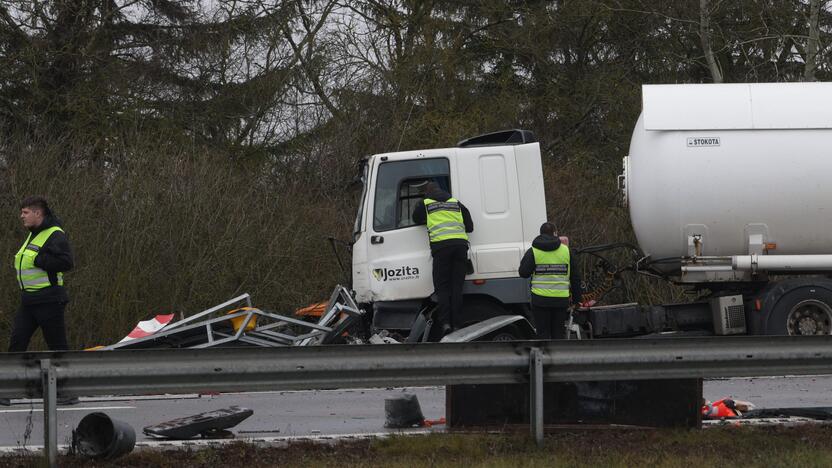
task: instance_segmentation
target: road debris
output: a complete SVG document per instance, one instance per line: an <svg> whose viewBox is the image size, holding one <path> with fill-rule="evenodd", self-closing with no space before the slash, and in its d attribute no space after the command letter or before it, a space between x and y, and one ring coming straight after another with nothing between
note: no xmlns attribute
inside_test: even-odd
<svg viewBox="0 0 832 468"><path fill-rule="evenodd" d="M388 428L399 429L417 427L421 427L425 420L417 396L413 394L405 394L403 395L385 399L385 423L384 427Z"/></svg>
<svg viewBox="0 0 832 468"><path fill-rule="evenodd" d="M234 438L233 434L228 429L235 426L252 415L253 410L236 406L226 408L176 419L143 428L144 434L152 437L174 439L189 439L200 435L204 438Z"/></svg>
<svg viewBox="0 0 832 468"><path fill-rule="evenodd" d="M100 412L93 412L84 417L72 433L71 451L91 458L110 460L130 453L135 446L136 438L134 429L125 422L110 418L107 414Z"/></svg>

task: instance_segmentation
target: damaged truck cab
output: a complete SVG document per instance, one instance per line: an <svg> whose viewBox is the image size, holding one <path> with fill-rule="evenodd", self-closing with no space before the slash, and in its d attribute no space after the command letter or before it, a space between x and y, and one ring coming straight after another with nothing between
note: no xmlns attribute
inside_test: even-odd
<svg viewBox="0 0 832 468"><path fill-rule="evenodd" d="M460 323L464 326L502 315L523 315L529 302L529 283L517 274L520 260L546 218L544 187L539 145L531 131L510 130L480 136L459 142L458 147L377 154L364 159L361 170L363 189L354 228L352 251L352 286L357 302L371 312L372 329L393 331L406 336L422 310L429 305L433 292L431 255L425 226L415 224L412 218L413 209L422 202L422 190L428 182L435 182L464 204L470 211L475 231L469 234L469 270L464 287L464 308ZM503 339L530 338L534 329L523 319L502 327Z"/></svg>
<svg viewBox="0 0 832 468"><path fill-rule="evenodd" d="M610 338L653 334L672 336L687 334L832 335L832 242L826 178L832 170L828 147L832 137L832 83L736 83L732 84L644 85L642 108L619 181L638 246L620 242L586 247L575 254L623 248L632 254L631 263L613 269L598 263L614 282L622 272L642 273L671 281L699 295L695 301L674 304L619 304L582 308L565 326L588 338ZM405 332L415 323L432 292L431 259L425 226L414 225L410 214L421 201L421 189L429 180L437 183L469 208L476 228L470 237L471 270L465 281L463 324L504 324L503 338L522 338L515 322L505 323L492 318L525 312L529 299L528 282L518 277L518 263L547 216L539 145L529 131L511 130L468 139L453 148L380 154L367 158L364 167L364 191L354 233L352 276L356 298L371 314L373 328Z"/></svg>

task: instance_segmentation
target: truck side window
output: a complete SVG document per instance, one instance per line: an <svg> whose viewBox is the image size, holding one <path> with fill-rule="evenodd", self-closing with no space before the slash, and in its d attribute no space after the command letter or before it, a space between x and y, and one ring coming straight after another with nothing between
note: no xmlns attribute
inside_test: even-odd
<svg viewBox="0 0 832 468"><path fill-rule="evenodd" d="M449 161L445 158L434 158L403 161L395 161L383 163L379 166L376 185L373 221L374 231L380 232L412 226L411 214L417 203L422 201L422 187L429 181L435 181L446 190L450 191Z"/></svg>
<svg viewBox="0 0 832 468"><path fill-rule="evenodd" d="M449 177L445 175L432 177L407 179L402 182L399 189L398 202L398 213L397 228L408 227L414 225L412 218L412 214L415 208L418 204L423 203L423 191L427 183L432 181L438 183L444 190L449 191Z"/></svg>

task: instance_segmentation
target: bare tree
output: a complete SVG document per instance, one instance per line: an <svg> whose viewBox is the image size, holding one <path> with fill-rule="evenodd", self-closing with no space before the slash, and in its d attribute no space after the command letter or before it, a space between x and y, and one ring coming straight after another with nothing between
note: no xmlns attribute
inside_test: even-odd
<svg viewBox="0 0 832 468"><path fill-rule="evenodd" d="M808 36L806 46L805 64L803 77L804 81L816 81L815 72L817 65L817 56L819 41L819 23L820 9L827 2L818 0L810 0L809 6L810 10L810 14L808 32Z"/></svg>
<svg viewBox="0 0 832 468"><path fill-rule="evenodd" d="M703 51L712 79L714 83L723 83L723 78L722 73L713 53L711 40L710 13L709 0L700 0L700 37Z"/></svg>

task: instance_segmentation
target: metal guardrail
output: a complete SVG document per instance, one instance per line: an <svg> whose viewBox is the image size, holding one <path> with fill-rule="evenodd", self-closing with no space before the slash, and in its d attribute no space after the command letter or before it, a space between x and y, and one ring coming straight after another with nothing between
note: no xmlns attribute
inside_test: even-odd
<svg viewBox="0 0 832 468"><path fill-rule="evenodd" d="M46 397L44 403L45 449L48 460L53 464L57 457L56 396L117 394L178 393L202 391L247 391L531 382L531 430L539 442L543 438L542 390L544 381L584 381L832 374L832 336L792 337L749 337L743 336L660 339L494 342L429 344L318 346L310 347L137 350L97 352L12 353L0 354L0 397Z"/></svg>

